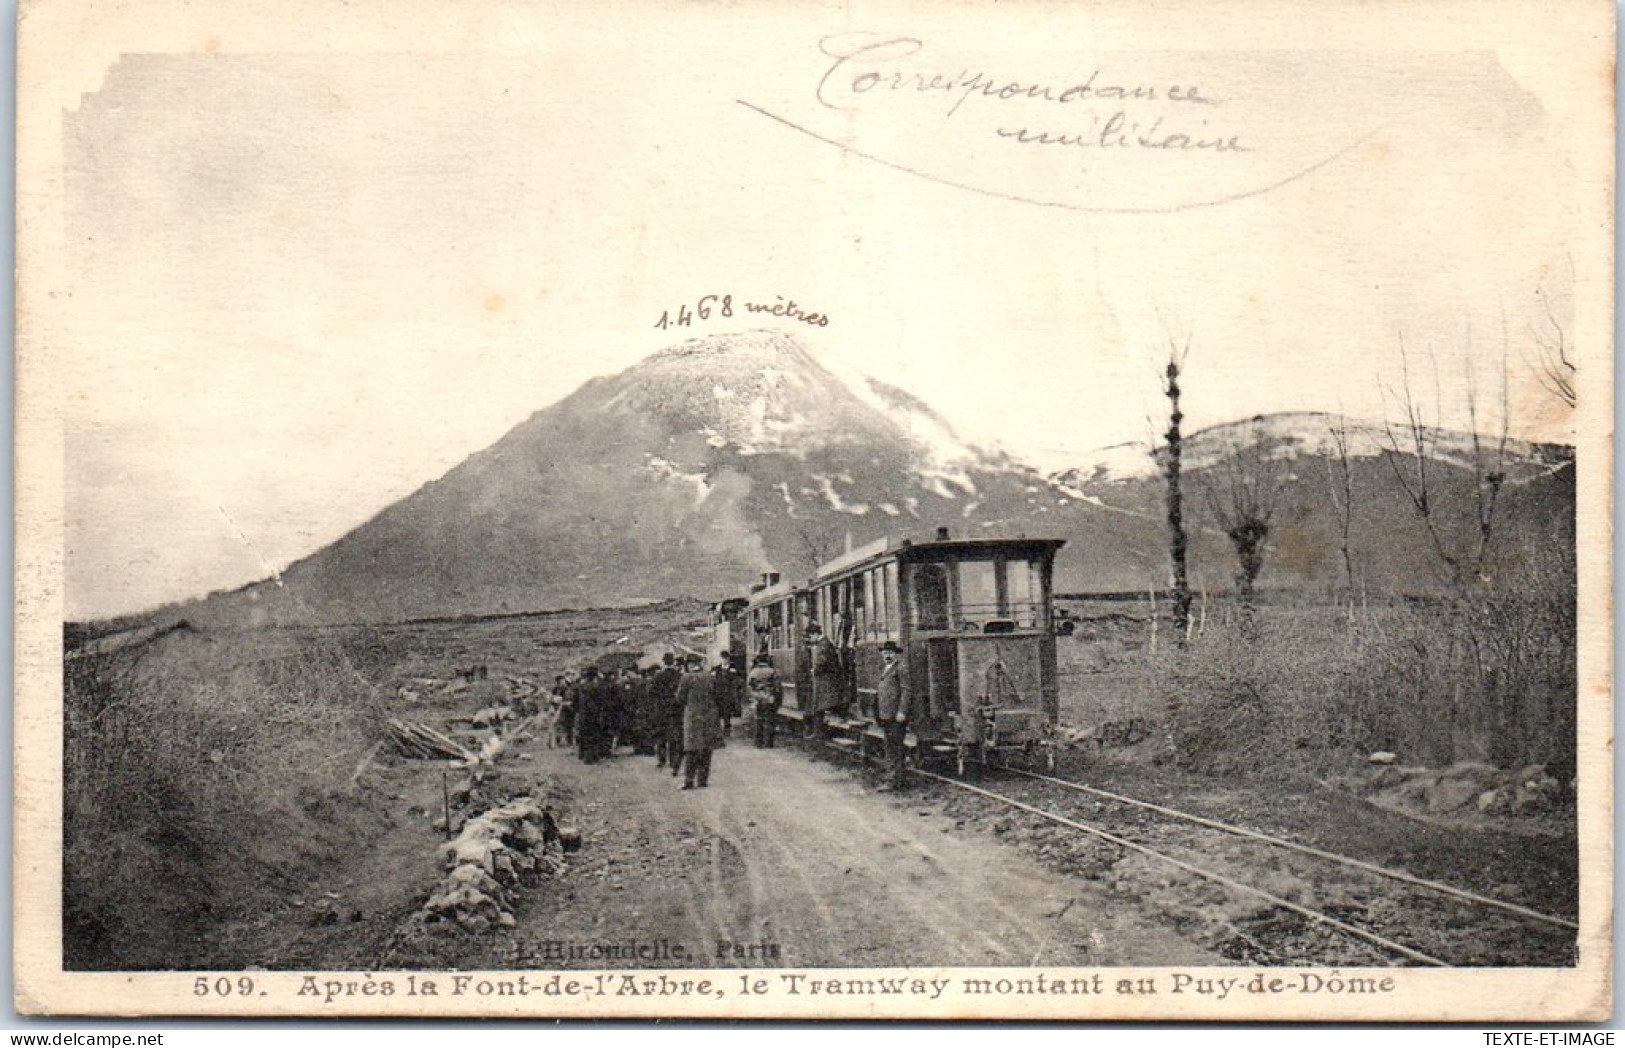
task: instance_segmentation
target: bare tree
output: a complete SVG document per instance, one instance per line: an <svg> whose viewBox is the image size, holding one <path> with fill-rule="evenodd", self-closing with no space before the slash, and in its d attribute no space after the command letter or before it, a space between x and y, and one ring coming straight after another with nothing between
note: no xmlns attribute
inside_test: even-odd
<svg viewBox="0 0 1625 1048"><path fill-rule="evenodd" d="M1339 547L1344 568L1345 583L1352 609L1356 587L1355 572L1351 548L1354 490L1347 417L1340 415L1329 429L1336 457L1326 460L1328 488L1339 530Z"/></svg>
<svg viewBox="0 0 1625 1048"><path fill-rule="evenodd" d="M1486 581L1500 492L1506 481L1506 459L1510 425L1510 404L1506 363L1503 351L1498 427L1488 442L1482 430L1477 372L1469 360L1464 360L1466 406L1469 423L1474 481L1475 537L1467 547L1452 539L1440 517L1431 469L1436 456L1441 430L1428 422L1428 414L1411 385L1408 355L1401 341L1402 385L1391 393L1398 398L1407 419L1398 435L1391 423L1386 426L1392 470L1424 527L1452 590L1459 598ZM1440 399L1437 358L1429 351L1434 373L1435 403Z"/></svg>
<svg viewBox="0 0 1625 1048"><path fill-rule="evenodd" d="M1402 336L1400 340L1401 380L1399 387L1386 389L1387 395L1395 399L1404 414L1404 422L1397 428L1392 422L1385 422L1389 464L1416 517L1423 525L1433 551L1443 567L1447 581L1453 592L1458 592L1464 576L1460 558L1445 534L1438 518L1432 469L1441 430L1430 422L1425 403L1414 393L1409 353ZM1437 360L1430 348L1429 357L1434 377L1434 402L1440 400Z"/></svg>
<svg viewBox="0 0 1625 1048"><path fill-rule="evenodd" d="M1535 349L1535 360L1527 362L1535 372L1537 379L1545 389L1571 408L1577 405L1576 379L1576 366L1570 357L1564 329L1554 315L1544 293L1538 295L1545 315L1545 324L1529 326Z"/></svg>
<svg viewBox="0 0 1625 1048"><path fill-rule="evenodd" d="M1167 362L1163 377L1162 389L1170 404L1169 426L1158 458L1166 484L1166 513L1169 532L1174 624L1179 643L1184 644L1188 636L1192 600L1187 569L1188 537L1184 526L1183 497L1181 482L1183 446L1181 427L1183 417L1180 406L1181 391L1179 380L1189 348L1188 338L1183 346L1170 342Z"/></svg>
<svg viewBox="0 0 1625 1048"><path fill-rule="evenodd" d="M1505 484L1510 411L1505 343L1503 349L1499 419L1496 431L1488 440L1484 433L1477 373L1469 357L1464 359L1465 395L1472 455L1474 527L1469 538L1449 529L1442 516L1431 468L1442 432L1427 421L1427 413L1411 384L1409 361L1402 342L1402 384L1390 393L1398 399L1406 420L1397 433L1393 425L1386 426L1390 464L1425 531L1443 571L1448 593L1448 627L1443 632L1441 656L1448 667L1465 661L1462 671L1449 674L1451 753L1504 758L1508 747L1516 746L1519 697L1498 683L1494 657L1495 629L1488 616L1495 604L1489 567L1501 490ZM1434 404L1440 403L1437 358L1430 352L1435 387Z"/></svg>
<svg viewBox="0 0 1625 1048"><path fill-rule="evenodd" d="M1503 331L1503 355L1500 370L1501 381L1498 428L1492 447L1486 444L1480 432L1479 399L1476 370L1467 362L1467 405L1474 462L1475 486L1476 543L1471 562L1474 582L1482 584L1488 581L1487 570L1498 499L1507 478L1506 463L1510 421L1510 400L1505 335Z"/></svg>
<svg viewBox="0 0 1625 1048"><path fill-rule="evenodd" d="M1237 584L1243 604L1250 604L1254 596L1256 581L1262 570L1271 526L1285 480L1285 473L1278 460L1271 458L1258 433L1256 419L1253 439L1236 442L1207 473L1201 486L1209 506L1235 551L1239 564Z"/></svg>

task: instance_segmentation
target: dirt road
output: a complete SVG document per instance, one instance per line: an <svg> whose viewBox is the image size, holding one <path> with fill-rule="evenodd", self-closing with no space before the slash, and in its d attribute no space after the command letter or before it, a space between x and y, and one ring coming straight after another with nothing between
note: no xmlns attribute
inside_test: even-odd
<svg viewBox="0 0 1625 1048"><path fill-rule="evenodd" d="M757 750L737 734L718 754L709 789L686 791L650 757L621 756L605 764L582 766L569 752L532 745L528 771L552 779L576 800L568 817L583 826L587 843L553 891L542 890L519 909L519 927L492 944L491 967L901 966L1212 964L1216 958L1130 911L1105 889L1047 871L1011 848L955 831L952 820L915 807L906 795L879 794L853 771L788 749Z"/></svg>

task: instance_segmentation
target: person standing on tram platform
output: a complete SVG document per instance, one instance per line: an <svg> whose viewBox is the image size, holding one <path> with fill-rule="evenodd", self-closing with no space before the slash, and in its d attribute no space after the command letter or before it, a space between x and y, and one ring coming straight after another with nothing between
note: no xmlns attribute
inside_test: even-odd
<svg viewBox="0 0 1625 1048"><path fill-rule="evenodd" d="M905 745L908 721L908 702L903 686L899 647L895 642L888 640L882 644L880 650L883 666L878 682L876 702L878 719L884 736L886 765L888 770L888 783L886 789L901 790L905 782Z"/></svg>
<svg viewBox="0 0 1625 1048"><path fill-rule="evenodd" d="M820 626L816 622L807 626L806 633L813 687L813 699L809 721L809 734L815 738L823 735L823 725L828 713L844 704L843 689L843 669L838 651L830 640L825 637Z"/></svg>

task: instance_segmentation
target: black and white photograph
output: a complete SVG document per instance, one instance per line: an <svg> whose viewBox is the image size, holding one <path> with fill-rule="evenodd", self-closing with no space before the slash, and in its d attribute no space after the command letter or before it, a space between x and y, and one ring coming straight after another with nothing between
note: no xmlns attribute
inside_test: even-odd
<svg viewBox="0 0 1625 1048"><path fill-rule="evenodd" d="M1608 1015L1612 968L1613 7L1598 3L1236 4L530 4L498 0L112 4L43 0L23 5L19 47L15 1008L27 1014L853 1019L1586 1021Z"/></svg>

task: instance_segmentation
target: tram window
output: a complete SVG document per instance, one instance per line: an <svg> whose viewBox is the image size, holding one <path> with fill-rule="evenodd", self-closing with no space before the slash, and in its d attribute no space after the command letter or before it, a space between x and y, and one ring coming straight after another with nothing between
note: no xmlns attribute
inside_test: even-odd
<svg viewBox="0 0 1625 1048"><path fill-rule="evenodd" d="M1005 563L1008 616L1027 628L1038 626L1039 607L1041 596L1039 592L1039 567L1036 562L1025 560L1010 560Z"/></svg>
<svg viewBox="0 0 1625 1048"><path fill-rule="evenodd" d="M868 575L857 575L850 582L852 597L852 621L854 638L867 638L869 617L868 584Z"/></svg>
<svg viewBox="0 0 1625 1048"><path fill-rule="evenodd" d="M881 584L882 602L885 609L884 632L889 637L897 637L901 631L901 604L899 599L897 565L893 560L883 565Z"/></svg>
<svg viewBox="0 0 1625 1048"><path fill-rule="evenodd" d="M950 599L948 566L940 563L923 563L915 566L913 573L913 593L915 608L915 626L924 630L941 630L949 628L949 611Z"/></svg>
<svg viewBox="0 0 1625 1048"><path fill-rule="evenodd" d="M984 561L964 561L959 564L959 609L962 617L978 624L1002 616L994 561Z"/></svg>

